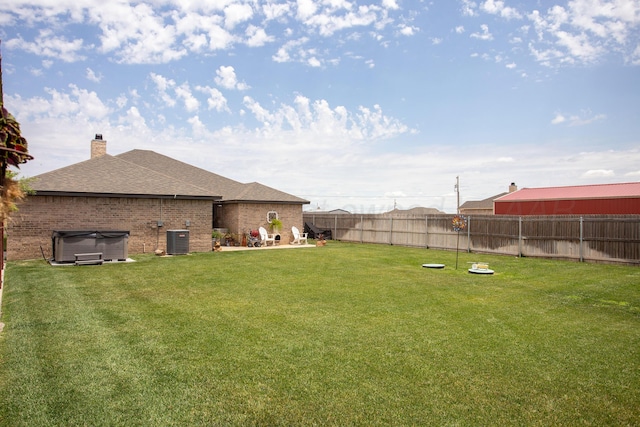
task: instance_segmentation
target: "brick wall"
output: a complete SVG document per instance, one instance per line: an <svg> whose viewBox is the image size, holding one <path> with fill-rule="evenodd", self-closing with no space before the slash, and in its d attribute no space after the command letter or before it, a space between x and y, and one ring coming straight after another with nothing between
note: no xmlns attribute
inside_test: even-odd
<svg viewBox="0 0 640 427"><path fill-rule="evenodd" d="M42 257L40 246L44 250L45 256L50 257L52 253L51 233L55 230L119 230L130 231L127 251L131 254L151 252L158 248L166 250L166 231L174 229L189 229L189 248L191 252L211 251L212 202L202 200L88 197L45 196L33 195L17 205L19 210L11 216L6 230L7 240L7 260L33 259ZM163 226L158 228L158 221L163 221ZM186 221L191 222L187 228Z"/></svg>
<svg viewBox="0 0 640 427"><path fill-rule="evenodd" d="M272 211L277 212L279 219L284 223L280 232L281 238L281 244L287 244L293 239L291 231L291 226L297 226L299 230L303 231L302 205L296 204L260 203L229 203L223 205L217 212L218 222L228 229L230 233L239 234L255 230L262 226L269 231L269 225L267 221L267 212Z"/></svg>

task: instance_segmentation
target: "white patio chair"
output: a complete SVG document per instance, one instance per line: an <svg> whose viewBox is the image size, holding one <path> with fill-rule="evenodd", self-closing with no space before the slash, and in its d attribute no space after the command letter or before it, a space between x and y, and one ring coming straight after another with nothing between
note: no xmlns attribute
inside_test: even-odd
<svg viewBox="0 0 640 427"><path fill-rule="evenodd" d="M263 227L259 227L259 231L261 242L261 246L268 246L270 242L272 244L271 245L275 246L276 241L275 240L275 234L268 234L265 228Z"/></svg>
<svg viewBox="0 0 640 427"><path fill-rule="evenodd" d="M292 229L293 239L292 244L302 244L302 243L306 244L308 243L307 236L308 233L300 233L300 232L297 227L293 226Z"/></svg>

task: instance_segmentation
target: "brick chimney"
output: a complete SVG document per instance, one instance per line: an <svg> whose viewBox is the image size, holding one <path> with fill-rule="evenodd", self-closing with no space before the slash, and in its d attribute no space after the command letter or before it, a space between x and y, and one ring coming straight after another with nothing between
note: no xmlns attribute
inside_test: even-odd
<svg viewBox="0 0 640 427"><path fill-rule="evenodd" d="M102 139L102 134L96 134L94 140L91 141L91 159L95 158L100 157L106 154L106 145L107 141Z"/></svg>
<svg viewBox="0 0 640 427"><path fill-rule="evenodd" d="M516 184L512 182L509 187L509 193L511 193L517 191L518 189Z"/></svg>

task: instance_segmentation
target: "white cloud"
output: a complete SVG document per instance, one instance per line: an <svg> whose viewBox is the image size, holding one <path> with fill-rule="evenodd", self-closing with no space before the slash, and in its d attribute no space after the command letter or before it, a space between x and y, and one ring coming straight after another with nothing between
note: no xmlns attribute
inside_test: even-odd
<svg viewBox="0 0 640 427"><path fill-rule="evenodd" d="M397 0L382 0L382 6L386 9L390 9L395 10L399 9L399 7L396 1Z"/></svg>
<svg viewBox="0 0 640 427"><path fill-rule="evenodd" d="M253 15L253 10L250 4L246 4L232 3L224 8L225 20L225 27L228 29L232 29L240 23L250 20Z"/></svg>
<svg viewBox="0 0 640 427"><path fill-rule="evenodd" d="M633 52L627 59L632 65L640 65L640 43L639 43L636 48Z"/></svg>
<svg viewBox="0 0 640 427"><path fill-rule="evenodd" d="M216 76L214 80L218 85L227 89L247 90L249 87L246 83L242 82L238 82L235 71L233 66L221 66L216 72Z"/></svg>
<svg viewBox="0 0 640 427"><path fill-rule="evenodd" d="M411 36L415 34L415 33L420 29L414 26L410 26L402 24L399 31L401 35L407 36Z"/></svg>
<svg viewBox="0 0 640 427"><path fill-rule="evenodd" d="M94 82L99 83L101 80L103 76L100 74L96 74L91 68L87 68L86 71L86 78L91 81Z"/></svg>
<svg viewBox="0 0 640 427"><path fill-rule="evenodd" d="M493 40L493 35L490 33L488 25L484 24L483 24L479 27L481 28L481 32L472 33L469 37L475 38L486 41Z"/></svg>
<svg viewBox="0 0 640 427"><path fill-rule="evenodd" d="M175 82L160 75L151 72L150 77L155 84L158 90L157 96L162 100L165 106L171 107L175 106L176 102L175 98L169 95L168 90L175 87Z"/></svg>
<svg viewBox="0 0 640 427"><path fill-rule="evenodd" d="M116 104L119 109L121 109L125 107L128 103L129 102L128 98L124 95L121 95L116 98Z"/></svg>
<svg viewBox="0 0 640 427"><path fill-rule="evenodd" d="M578 114L574 114L567 117L560 113L556 113L556 115L551 122L553 124L557 124L566 123L570 126L582 126L590 124L599 121L606 120L606 114L594 114L589 110L583 110Z"/></svg>
<svg viewBox="0 0 640 427"><path fill-rule="evenodd" d="M549 66L562 64L585 63L595 62L605 55L614 52L622 52L626 58L632 57L633 53L637 47L637 42L629 37L640 24L640 2L620 0L572 0L564 7L556 5L543 12L535 10L527 14L527 18L532 22L537 38L530 47L531 52L538 61Z"/></svg>
<svg viewBox="0 0 640 427"><path fill-rule="evenodd" d="M357 27L364 27L374 25L380 26L384 21L381 21L378 16L379 8L374 6L360 6L354 11L348 11L343 14L332 13L329 11L324 11L320 13L307 16L300 20L310 28L316 30L321 35L327 38L336 32ZM298 0L299 3L304 0Z"/></svg>
<svg viewBox="0 0 640 427"><path fill-rule="evenodd" d="M461 34L465 32L465 30L464 26L457 26L455 27L455 31L457 34Z"/></svg>
<svg viewBox="0 0 640 427"><path fill-rule="evenodd" d="M270 2L262 5L262 10L266 20L276 20L284 17L291 12L290 11L291 6L289 3L275 4Z"/></svg>
<svg viewBox="0 0 640 427"><path fill-rule="evenodd" d="M193 132L196 137L199 137L207 135L207 130L206 126L200 119L197 115L186 120L191 125Z"/></svg>
<svg viewBox="0 0 640 427"><path fill-rule="evenodd" d="M25 41L22 37L6 40L4 44L7 48L14 49L20 49L35 55L51 58L59 59L65 62L77 62L85 59L85 56L81 54L84 48L82 39L75 39L70 41L63 37L55 35L52 29L44 29L39 31L33 42Z"/></svg>
<svg viewBox="0 0 640 427"><path fill-rule="evenodd" d="M184 83L175 89L176 96L183 100L185 108L188 112L193 112L198 110L200 104L198 100L194 97L188 84Z"/></svg>
<svg viewBox="0 0 640 427"><path fill-rule="evenodd" d="M299 60L297 53L301 51L300 47L307 43L309 39L305 37L299 39L286 42L283 46L279 48L277 52L272 58L275 62L289 62L294 61L291 55L294 54L296 58L295 60Z"/></svg>
<svg viewBox="0 0 640 427"><path fill-rule="evenodd" d="M251 47L259 47L264 45L267 43L272 42L276 39L272 36L268 36L264 28L260 28L252 25L248 25L246 32L247 39L246 44Z"/></svg>
<svg viewBox="0 0 640 427"><path fill-rule="evenodd" d="M551 123L554 124L558 124L563 123L567 120L566 119L562 114L556 114L556 116L552 119Z"/></svg>
<svg viewBox="0 0 640 427"><path fill-rule="evenodd" d="M282 134L280 138L289 139L286 135L293 133L297 137L291 139L289 144L295 144L295 140L305 134L309 137L301 139L310 141L316 140L317 146L326 149L330 146L346 148L346 146L362 140L386 139L411 131L408 127L397 120L384 114L379 106L375 105L372 109L363 106L359 107L357 112L350 112L343 106L331 108L328 102L322 99L312 102L306 97L299 95L295 99L293 105L284 105L270 110L249 96L244 97L244 105L261 125L260 135L271 137L277 134Z"/></svg>
<svg viewBox="0 0 640 427"><path fill-rule="evenodd" d="M308 59L308 64L313 67L319 67L323 64L315 57L312 57Z"/></svg>
<svg viewBox="0 0 640 427"><path fill-rule="evenodd" d="M323 57L323 53L314 48L304 48L303 46L309 42L308 38L305 37L297 40L291 40L281 47L278 50L276 54L271 57L276 62L296 62L313 67L319 67L325 64L335 64L339 63L339 59L335 58L327 58Z"/></svg>
<svg viewBox="0 0 640 427"><path fill-rule="evenodd" d="M474 1L468 0L462 0L462 11L463 15L468 16L476 16L477 12L476 11L477 5Z"/></svg>
<svg viewBox="0 0 640 427"><path fill-rule="evenodd" d="M93 19L99 22L102 30L101 40L102 44L101 48L104 53L113 52L120 62L134 64L157 63L165 63L179 59L187 54L186 49L174 46L178 33L175 25L165 24L163 17L157 15L151 5L142 3L132 6L128 4L115 3L109 7L92 9L89 13L93 15Z"/></svg>
<svg viewBox="0 0 640 427"><path fill-rule="evenodd" d="M558 45L566 48L571 56L576 58L584 62L591 62L601 55L603 51L602 47L594 46L589 38L584 34L573 34L563 31L556 32L557 42Z"/></svg>
<svg viewBox="0 0 640 427"><path fill-rule="evenodd" d="M582 176L584 178L600 178L611 177L615 176L614 170L596 169L594 170L590 170L585 172Z"/></svg>
<svg viewBox="0 0 640 427"><path fill-rule="evenodd" d="M521 17L520 13L516 9L509 7L505 7L504 1L496 0L487 0L481 4L480 8L487 13L500 15L502 17L508 19L520 19Z"/></svg>
<svg viewBox="0 0 640 427"><path fill-rule="evenodd" d="M550 67L559 63L563 64L570 63L574 62L572 58L566 56L565 53L557 49L548 49L538 50L533 43L529 43L529 51L538 62L543 65Z"/></svg>
<svg viewBox="0 0 640 427"><path fill-rule="evenodd" d="M313 0L297 0L297 15L298 19L303 20L303 21L310 18L315 14L317 10L317 6Z"/></svg>
<svg viewBox="0 0 640 427"><path fill-rule="evenodd" d="M200 92L207 94L209 96L207 100L208 108L210 110L214 110L220 112L225 111L229 112L230 111L227 105L227 100L223 95L218 89L207 86L196 86L195 89Z"/></svg>

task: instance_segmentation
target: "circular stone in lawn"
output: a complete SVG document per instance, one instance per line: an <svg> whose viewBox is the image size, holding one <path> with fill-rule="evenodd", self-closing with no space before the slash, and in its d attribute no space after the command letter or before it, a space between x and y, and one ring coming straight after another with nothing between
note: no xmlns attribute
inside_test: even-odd
<svg viewBox="0 0 640 427"><path fill-rule="evenodd" d="M469 273L478 274L488 274L490 275L494 273L494 271L489 269L477 269L471 268L467 271L469 271Z"/></svg>
<svg viewBox="0 0 640 427"><path fill-rule="evenodd" d="M441 269L445 267L445 265L443 264L423 264L422 267L427 268Z"/></svg>

